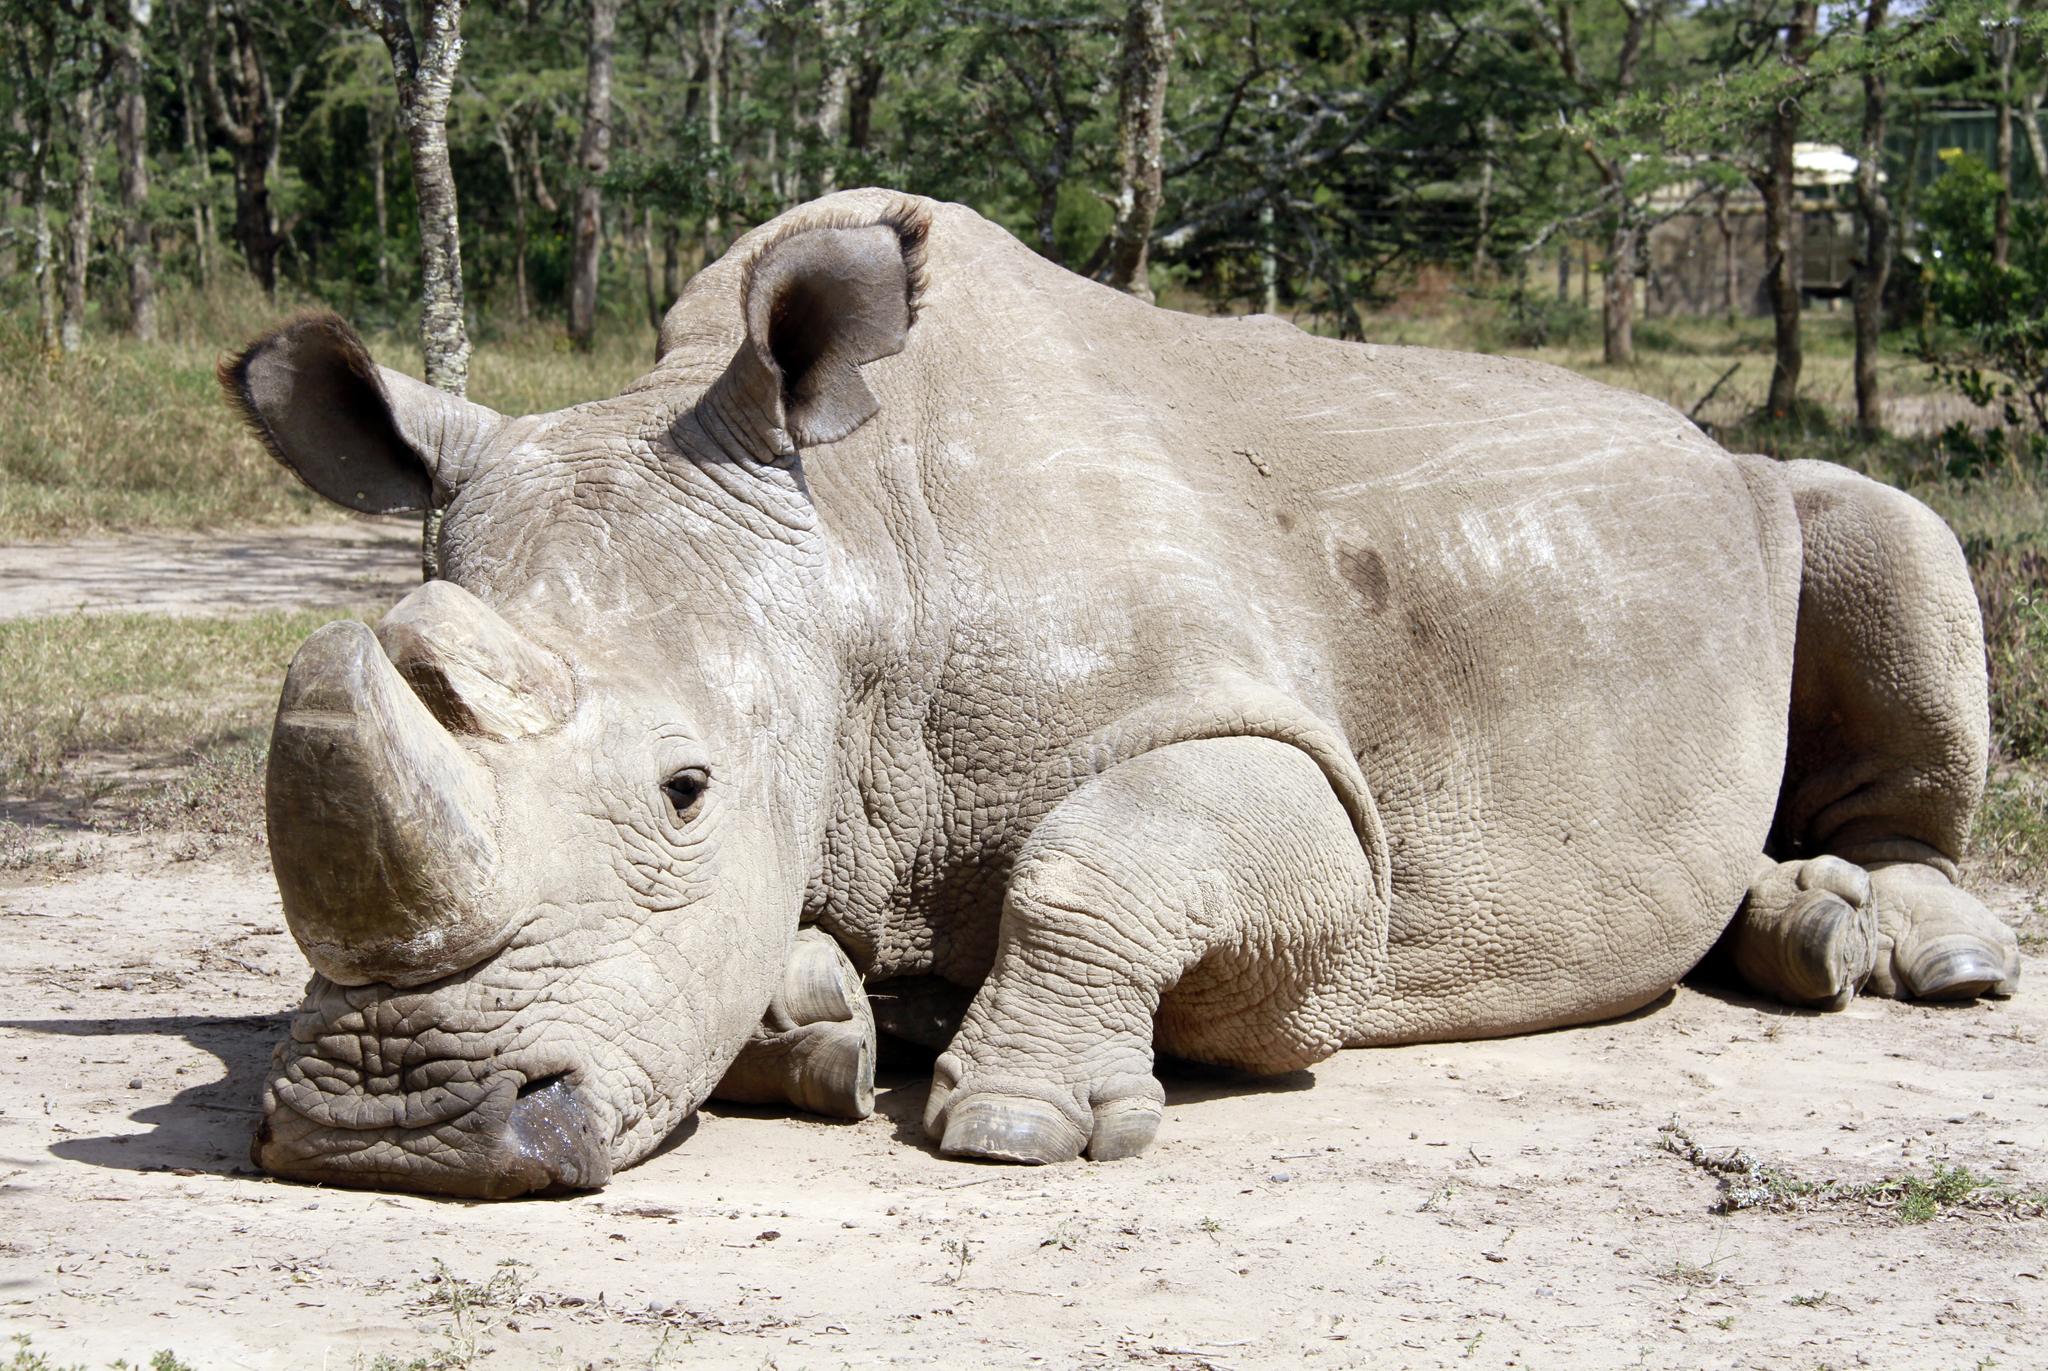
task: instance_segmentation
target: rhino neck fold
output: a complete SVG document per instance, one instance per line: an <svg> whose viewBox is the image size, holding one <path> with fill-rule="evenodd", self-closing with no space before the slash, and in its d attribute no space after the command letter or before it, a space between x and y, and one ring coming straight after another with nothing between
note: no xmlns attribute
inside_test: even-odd
<svg viewBox="0 0 2048 1371"><path fill-rule="evenodd" d="M756 517L735 520L777 541L793 542L816 532L817 521L810 493L793 447L781 451L756 435L765 432L762 421L747 419L737 398L722 381L704 394L697 403L679 415L670 431L675 443L678 475L687 479L691 468L704 479L688 481L693 486L706 486L706 496L730 514L764 516L774 527L762 526Z"/></svg>

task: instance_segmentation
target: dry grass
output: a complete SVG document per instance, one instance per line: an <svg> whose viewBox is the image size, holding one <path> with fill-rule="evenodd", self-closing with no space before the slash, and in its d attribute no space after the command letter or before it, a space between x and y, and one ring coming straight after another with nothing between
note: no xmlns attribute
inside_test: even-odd
<svg viewBox="0 0 2048 1371"><path fill-rule="evenodd" d="M318 610L213 619L176 619L150 615L75 615L0 621L0 661L5 664L5 711L0 713L0 792L12 801L55 800L78 809L133 788L137 777L179 773L182 785L198 784L188 774L197 760L209 757L233 771L232 751L262 746L285 667L302 639L336 615ZM202 799L193 799L195 812L207 809Z"/></svg>
<svg viewBox="0 0 2048 1371"><path fill-rule="evenodd" d="M340 517L279 470L239 426L221 400L212 372L219 355L305 302L267 301L251 285L167 296L165 338L149 345L94 336L79 355L47 359L36 346L30 311L0 312L0 540L25 541L133 529L193 529L255 523L277 524ZM471 397L510 413L538 412L614 393L652 360L651 335L614 327L589 354L572 350L560 335L537 328L484 341L473 358ZM418 373L417 346L386 330L368 335L373 354L389 366Z"/></svg>

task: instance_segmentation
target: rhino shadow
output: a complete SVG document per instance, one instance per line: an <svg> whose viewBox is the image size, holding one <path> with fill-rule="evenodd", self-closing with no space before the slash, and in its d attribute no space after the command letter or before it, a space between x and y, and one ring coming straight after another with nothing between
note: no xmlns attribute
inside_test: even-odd
<svg viewBox="0 0 2048 1371"><path fill-rule="evenodd" d="M259 1101L273 1046L289 1028L289 1012L228 1017L200 1015L122 1018L45 1019L0 1021L0 1026L28 1033L75 1037L178 1037L219 1059L226 1073L217 1080L189 1085L167 1100L139 1091L148 1102L127 1117L152 1128L148 1133L65 1137L48 1148L53 1156L96 1166L137 1171L190 1171L232 1176L259 1176L249 1161L249 1143L260 1112ZM134 1066L143 1071L157 1065L139 1053Z"/></svg>

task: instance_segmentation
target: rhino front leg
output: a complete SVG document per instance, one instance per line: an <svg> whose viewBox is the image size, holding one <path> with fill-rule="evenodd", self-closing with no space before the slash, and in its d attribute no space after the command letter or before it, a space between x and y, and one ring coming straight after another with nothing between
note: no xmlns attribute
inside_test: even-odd
<svg viewBox="0 0 2048 1371"><path fill-rule="evenodd" d="M1387 909L1352 822L1315 760L1293 746L1261 737L1178 742L1120 764L1075 791L1041 823L1025 846L1008 888L993 968L936 1069L924 1125L946 1153L1025 1163L1132 1156L1150 1144L1163 1116L1163 1091L1153 1074L1154 1041L1177 1055L1265 1074L1296 1070L1336 1051L1384 971Z"/></svg>
<svg viewBox="0 0 2048 1371"><path fill-rule="evenodd" d="M1779 863L1767 857L1760 859L1747 896L1723 939L1738 973L1752 989L1797 1006L1829 1010L1844 1009L1875 971L1879 950L1879 932L1868 872L1833 855L1808 860Z"/></svg>
<svg viewBox="0 0 2048 1371"><path fill-rule="evenodd" d="M873 1081L877 1045L875 1021L859 975L838 942L818 928L804 928L797 934L781 984L761 1024L713 1092L714 1098L737 1103L764 1104L788 1103L803 1110L834 1117L862 1119L873 1112Z"/></svg>

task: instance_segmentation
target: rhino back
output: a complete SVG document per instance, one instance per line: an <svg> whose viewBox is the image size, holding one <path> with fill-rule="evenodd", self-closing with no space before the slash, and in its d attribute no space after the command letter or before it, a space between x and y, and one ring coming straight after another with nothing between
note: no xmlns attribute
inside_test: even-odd
<svg viewBox="0 0 2048 1371"><path fill-rule="evenodd" d="M1798 567L1796 522L1776 475L1726 455L1668 407L1540 364L1426 350L1337 344L1271 319L1211 320L1149 308L1058 269L965 209L932 205L928 287L906 351L866 368L883 412L854 438L805 459L819 509L885 620L874 641L891 683L849 723L848 789L817 903L879 976L931 971L971 984L987 967L1008 859L1041 816L1103 763L1091 745L1142 709L1232 710L1218 676L1268 684L1335 729L1362 768L1392 848L1394 995L1357 1029L1359 1042L1506 1032L1616 1013L1652 998L1697 961L1732 914L1766 834L1782 766ZM837 213L872 209L864 191L838 200Z"/></svg>

